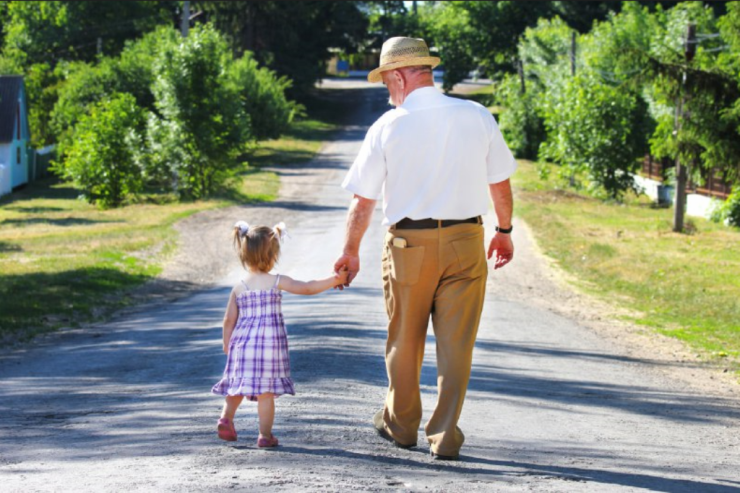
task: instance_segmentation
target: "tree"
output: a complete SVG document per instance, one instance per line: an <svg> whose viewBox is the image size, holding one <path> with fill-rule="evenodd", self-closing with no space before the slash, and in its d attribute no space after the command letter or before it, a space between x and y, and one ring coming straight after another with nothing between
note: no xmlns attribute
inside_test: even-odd
<svg viewBox="0 0 740 493"><path fill-rule="evenodd" d="M52 103L53 110L48 112L46 117L50 122L53 136L60 145L59 152L63 154L70 141L75 125L83 115L87 114L91 106L115 93L128 93L135 97L138 106L146 110L155 111L154 98L151 88L155 78L154 63L156 53L168 46L173 46L180 42L181 37L176 30L168 27L160 27L136 41L129 41L119 57L100 57L96 63L78 62L62 62L54 72L63 82L58 85L58 99Z"/></svg>
<svg viewBox="0 0 740 493"><path fill-rule="evenodd" d="M737 179L740 159L740 116L732 110L740 97L737 72L732 62L726 63L727 57L719 55L727 42L722 37L726 35L731 43L734 34L720 31L720 36L706 37L699 41L695 56L685 56L685 43L687 28L690 23L695 25L699 33L717 33L718 25L712 9L706 9L698 2L683 2L667 12L656 12L660 27L652 34L649 52L632 52L633 59L644 69L638 78L645 81L646 96L650 102L651 112L657 123L655 132L651 139L651 152L658 157L670 157L677 162L677 199L675 205L674 230L682 231L685 204L682 199L686 175L696 182L704 181L709 173L718 172L731 182ZM727 22L732 23L733 9Z"/></svg>
<svg viewBox="0 0 740 493"><path fill-rule="evenodd" d="M258 140L279 137L288 127L299 106L286 98L285 91L291 86L292 82L284 76L279 77L272 71L264 67L260 67L249 51L229 67L229 77L235 92L239 95L245 111L250 117L252 133Z"/></svg>
<svg viewBox="0 0 740 493"><path fill-rule="evenodd" d="M143 170L139 160L142 144L141 128L144 120L143 113L132 96L127 94L115 94L111 98L95 104L88 115L83 115L75 129L73 138L63 165L57 164L56 169L62 176L73 181L82 191L87 200L104 208L120 206L129 194L135 194L141 190L143 182Z"/></svg>
<svg viewBox="0 0 740 493"><path fill-rule="evenodd" d="M315 82L324 75L325 63L331 56L329 47L349 52L356 51L367 35L367 20L359 8L363 5L359 2L332 2L316 1L294 2L266 1L246 1L222 2L198 2L198 7L204 9L218 30L227 33L236 57L247 51L251 51L258 62L293 80L292 94L297 96L312 88Z"/></svg>
<svg viewBox="0 0 740 493"><path fill-rule="evenodd" d="M158 175L173 173L177 178L176 191L183 197L202 198L208 196L233 167L235 158L246 149L252 138L249 119L240 102L240 96L229 80L228 68L233 59L229 46L222 36L210 25L191 30L189 36L179 43L166 46L157 53L155 64L156 77L152 87L158 114L150 113L148 137L151 169Z"/></svg>
<svg viewBox="0 0 740 493"><path fill-rule="evenodd" d="M544 112L544 123L547 130L547 140L541 148L541 156L562 164L561 175L572 177L582 172L586 173L595 191L602 188L612 199L620 199L624 192L634 188L633 176L639 165L638 157L647 149L646 136L642 132L641 118L645 111L640 105L638 95L603 82L596 76L587 73L575 77L567 81L564 89L555 100Z"/></svg>
<svg viewBox="0 0 740 493"><path fill-rule="evenodd" d="M48 62L52 67L61 60L74 60L93 61L98 53L98 38L104 54L111 55L119 54L126 41L152 29L159 23L171 22L175 2L160 2L138 1L133 2L47 1L21 2L7 2L7 16L3 24L5 35L4 54L16 59L22 66Z"/></svg>

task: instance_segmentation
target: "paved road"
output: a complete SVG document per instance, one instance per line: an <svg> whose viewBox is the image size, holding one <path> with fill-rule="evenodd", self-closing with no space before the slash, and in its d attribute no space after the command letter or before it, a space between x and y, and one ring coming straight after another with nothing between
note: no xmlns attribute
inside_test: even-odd
<svg viewBox="0 0 740 493"><path fill-rule="evenodd" d="M104 325L50 336L23 350L3 354L0 360L0 486L1 491L211 491L229 489L245 491L595 491L740 492L739 407L737 400L694 392L654 371L654 363L621 355L618 348L579 324L526 299L527 283L547 283L522 267L530 265L534 254L524 228L517 227L518 262L491 275L470 388L460 425L468 436L461 463L432 462L422 437L416 450L399 450L376 438L369 419L382 402L386 384L383 360L385 323L381 293L379 257L382 234L378 215L362 247L363 271L350 290L312 297L284 296L284 309L290 335L292 365L298 395L279 398L275 430L283 445L275 452L256 449L256 409L247 402L236 419L241 440L229 445L216 439L214 427L222 401L208 392L223 368L219 324L229 289L241 274L235 269L215 287L173 303L148 306ZM251 209L252 217L292 215L291 239L285 246L279 270L302 279L325 275L339 252L348 197L338 186L370 120L385 108L383 91L350 81L325 83L325 87L344 87L363 112L311 165L281 172L293 189L302 190L263 210ZM427 417L435 401L434 339L430 336L422 375L423 402Z"/></svg>

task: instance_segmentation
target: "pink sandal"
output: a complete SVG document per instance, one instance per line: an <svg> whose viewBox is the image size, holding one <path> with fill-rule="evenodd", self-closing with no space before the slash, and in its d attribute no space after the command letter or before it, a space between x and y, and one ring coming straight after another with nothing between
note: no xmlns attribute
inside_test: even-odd
<svg viewBox="0 0 740 493"><path fill-rule="evenodd" d="M237 441L237 436L233 422L226 418L222 418L218 420L218 424L217 428L218 432L218 437L223 440L228 441Z"/></svg>
<svg viewBox="0 0 740 493"><path fill-rule="evenodd" d="M258 437L257 446L260 448L272 448L278 446L278 439L272 434L270 438L266 438L262 436Z"/></svg>

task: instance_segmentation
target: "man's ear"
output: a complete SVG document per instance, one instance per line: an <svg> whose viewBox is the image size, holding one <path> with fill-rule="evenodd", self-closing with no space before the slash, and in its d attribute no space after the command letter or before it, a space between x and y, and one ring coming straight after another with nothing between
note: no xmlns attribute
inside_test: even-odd
<svg viewBox="0 0 740 493"><path fill-rule="evenodd" d="M402 90L405 86L405 79L401 71L399 70L393 70L393 75L396 79L399 84L399 85Z"/></svg>

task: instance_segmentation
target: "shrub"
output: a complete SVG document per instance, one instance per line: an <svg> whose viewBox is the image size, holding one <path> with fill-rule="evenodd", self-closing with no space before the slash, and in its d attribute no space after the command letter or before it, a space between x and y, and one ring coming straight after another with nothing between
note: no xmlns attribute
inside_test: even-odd
<svg viewBox="0 0 740 493"><path fill-rule="evenodd" d="M500 116L500 126L507 143L514 154L518 157L529 159L537 159L539 147L545 138L543 119L538 113L537 105L538 95L531 91L523 94L520 91L520 86L518 78L513 76L507 76L500 88L500 94L501 102L505 109Z"/></svg>
<svg viewBox="0 0 740 493"><path fill-rule="evenodd" d="M569 80L561 96L545 107L544 114L548 138L541 148L542 158L549 159L561 164L563 168L561 175L572 177L582 172L587 174L593 186L603 189L611 198L619 199L624 192L634 188L633 174L639 165L638 159L647 149L646 137L640 131L643 126L641 119L645 112L638 100L638 96L619 87L614 87L603 83L596 78L582 75Z"/></svg>
<svg viewBox="0 0 740 493"><path fill-rule="evenodd" d="M295 103L288 100L285 95L285 91L292 85L291 81L283 76L278 77L274 72L266 68L260 68L248 51L230 66L229 77L234 89L239 95L243 103L245 111L250 116L252 133L258 139L278 138L288 127L298 107Z"/></svg>
<svg viewBox="0 0 740 493"><path fill-rule="evenodd" d="M82 116L76 126L67 151L67 157L63 165L56 164L56 170L64 177L73 181L82 191L87 200L106 208L119 206L129 194L134 194L140 191L143 183L142 170L138 158L142 144L141 128L143 124L143 112L136 104L135 98L128 94L116 94L109 99L96 103L91 109L90 113Z"/></svg>
<svg viewBox="0 0 740 493"><path fill-rule="evenodd" d="M716 222L722 222L726 221L729 225L740 228L740 183L738 183L733 187L733 191L725 202L724 202L712 212L711 219Z"/></svg>
<svg viewBox="0 0 740 493"><path fill-rule="evenodd" d="M233 169L235 158L245 150L252 138L248 116L239 102L240 95L229 80L228 68L233 59L227 43L217 31L207 25L193 30L179 43L166 46L158 52L155 62L156 77L152 87L158 115L150 114L148 124L148 140L151 151L150 167L159 176L168 173L175 177L175 191L182 197L200 198L208 196Z"/></svg>

